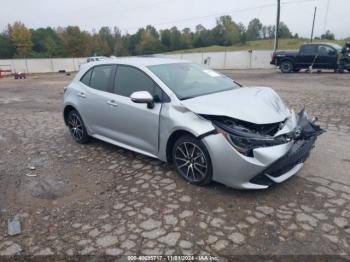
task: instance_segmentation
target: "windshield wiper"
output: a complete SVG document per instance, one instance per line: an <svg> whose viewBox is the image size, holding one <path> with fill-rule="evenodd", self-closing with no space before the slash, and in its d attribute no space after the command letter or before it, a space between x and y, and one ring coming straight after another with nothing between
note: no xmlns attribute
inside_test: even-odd
<svg viewBox="0 0 350 262"><path fill-rule="evenodd" d="M179 99L181 100L185 100L195 98L195 96L187 96L189 97L183 97Z"/></svg>

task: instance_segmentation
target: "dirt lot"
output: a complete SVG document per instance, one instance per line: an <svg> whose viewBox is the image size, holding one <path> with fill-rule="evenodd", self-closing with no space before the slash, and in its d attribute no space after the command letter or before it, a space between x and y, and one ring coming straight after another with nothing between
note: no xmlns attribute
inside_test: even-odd
<svg viewBox="0 0 350 262"><path fill-rule="evenodd" d="M283 75L274 71L251 71L224 71L224 73L246 85L260 85L273 87L289 105L299 111L305 105L310 115L319 116L321 126L328 131L318 139L316 146L301 172L287 182L264 191L238 191L216 183L206 187L196 187L188 184L178 177L171 165L95 140L87 145L80 145L73 142L62 120L61 103L63 88L74 77L60 74L30 76L25 80L0 79L0 255L64 255L179 254L209 254L217 256L245 254L284 255L292 254L350 255L350 74L323 73L310 75L306 73ZM22 234L15 236L7 235L7 219L18 216L22 226Z"/></svg>

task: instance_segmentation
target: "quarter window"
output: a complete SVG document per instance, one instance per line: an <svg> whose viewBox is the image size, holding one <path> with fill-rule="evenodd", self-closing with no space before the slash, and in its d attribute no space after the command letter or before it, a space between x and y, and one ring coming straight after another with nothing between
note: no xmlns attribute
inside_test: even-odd
<svg viewBox="0 0 350 262"><path fill-rule="evenodd" d="M92 73L90 83L90 87L101 91L109 91L109 89L110 81L113 69L113 66L111 65L103 65L99 66L95 66Z"/></svg>
<svg viewBox="0 0 350 262"><path fill-rule="evenodd" d="M114 89L116 94L123 96L129 97L133 93L139 91L148 91L155 99L155 101L162 101L162 90L154 83L152 79L138 69L128 66L119 65L117 68L117 72L115 80L115 85Z"/></svg>
<svg viewBox="0 0 350 262"><path fill-rule="evenodd" d="M92 69L89 70L89 71L85 73L85 74L81 79L80 81L84 84L88 86L90 86L90 80L92 72Z"/></svg>

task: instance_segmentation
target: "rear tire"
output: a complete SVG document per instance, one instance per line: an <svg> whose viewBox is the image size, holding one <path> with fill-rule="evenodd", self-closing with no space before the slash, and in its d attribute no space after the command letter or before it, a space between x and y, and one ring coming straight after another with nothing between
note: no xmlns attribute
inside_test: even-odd
<svg viewBox="0 0 350 262"><path fill-rule="evenodd" d="M78 143L83 144L88 143L91 139L91 138L88 134L86 128L82 119L80 115L77 111L73 109L68 113L67 117L66 122L71 134L73 139Z"/></svg>
<svg viewBox="0 0 350 262"><path fill-rule="evenodd" d="M184 135L177 140L174 145L172 151L172 159L174 163L178 173L181 177L187 181L192 184L199 185L205 185L209 184L212 180L212 165L211 161L210 156L204 144L198 139L192 136L188 135Z"/></svg>
<svg viewBox="0 0 350 262"><path fill-rule="evenodd" d="M293 72L293 63L289 61L283 61L280 65L280 69L282 73L289 73Z"/></svg>

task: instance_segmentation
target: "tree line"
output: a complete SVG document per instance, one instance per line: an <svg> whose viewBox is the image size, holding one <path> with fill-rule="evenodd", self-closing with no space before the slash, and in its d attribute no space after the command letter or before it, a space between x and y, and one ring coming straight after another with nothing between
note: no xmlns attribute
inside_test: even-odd
<svg viewBox="0 0 350 262"><path fill-rule="evenodd" d="M82 30L77 26L72 26L53 28L49 27L45 28L31 29L27 28L22 22L17 22L8 25L7 30L0 34L0 58L33 58L56 57L84 57L96 55L101 56L122 56L146 54L209 46L213 45L228 46L236 44L243 44L247 41L266 39L273 39L275 36L275 26L271 25L263 25L259 19L255 18L250 21L247 27L241 23L237 23L232 20L231 16L227 15L216 18L216 25L209 30L200 24L196 26L194 32L189 28L185 28L181 31L175 26L169 29L157 30L154 26L149 25L144 28L140 28L135 34L122 34L118 27L111 28L107 27L103 27L96 31L89 32ZM281 22L278 34L280 38L299 38L298 34L293 34L285 23ZM334 34L328 32L320 37L324 39L334 39Z"/></svg>

